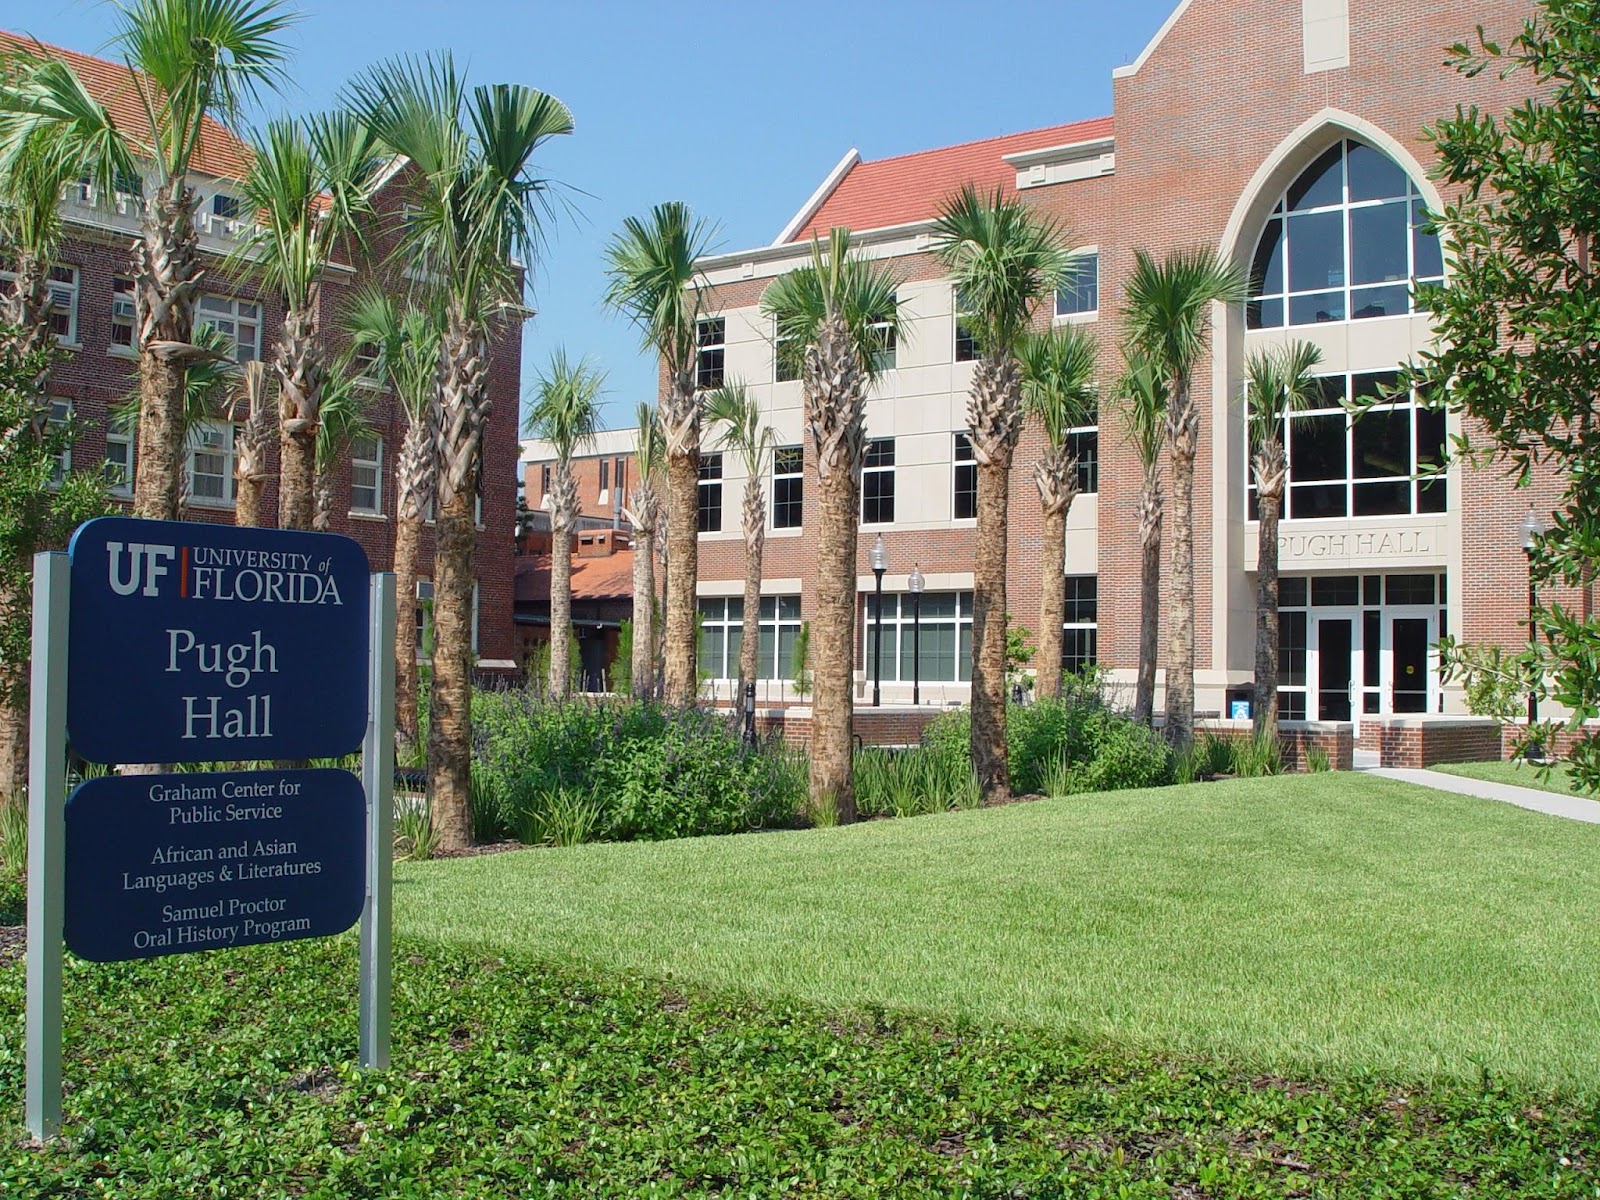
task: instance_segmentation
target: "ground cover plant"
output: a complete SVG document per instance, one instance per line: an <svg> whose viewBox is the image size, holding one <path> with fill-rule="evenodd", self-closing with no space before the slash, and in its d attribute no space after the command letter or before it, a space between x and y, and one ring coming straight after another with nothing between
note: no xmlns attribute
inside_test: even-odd
<svg viewBox="0 0 1600 1200"><path fill-rule="evenodd" d="M1529 764L1520 760L1502 762L1477 762L1435 765L1430 769L1453 775L1570 795L1592 797L1591 793L1581 790L1573 780L1566 764L1559 762L1550 765L1547 771L1538 764Z"/></svg>
<svg viewBox="0 0 1600 1200"><path fill-rule="evenodd" d="M1589 1088L1600 1075L1599 925L1571 916L1600 908L1600 828L1356 773L1282 776L1099 794L841 828L504 855L398 866L397 907L402 932L510 954L558 958L601 969L671 975L689 984L794 996L830 1006L878 1005L1049 1028L1139 1046L1221 1056L1259 1070L1477 1078L1480 1073L1538 1084Z"/></svg>
<svg viewBox="0 0 1600 1200"><path fill-rule="evenodd" d="M170 1196L305 1197L692 1196L1149 1198L1179 1196L1585 1197L1594 1195L1597 1112L1591 1100L1494 1078L1431 1084L1370 1077L1331 1081L1263 1074L1207 1059L1156 1056L1035 1031L747 997L402 939L397 948L394 1069L368 1075L355 1070L355 942L347 937L112 966L70 965L66 973L68 1136L43 1150L20 1145L21 1020L0 1021L0 1193L47 1200L104 1195L126 1200L169 1200ZM0 963L0 1014L20 1014L23 970L16 959Z"/></svg>

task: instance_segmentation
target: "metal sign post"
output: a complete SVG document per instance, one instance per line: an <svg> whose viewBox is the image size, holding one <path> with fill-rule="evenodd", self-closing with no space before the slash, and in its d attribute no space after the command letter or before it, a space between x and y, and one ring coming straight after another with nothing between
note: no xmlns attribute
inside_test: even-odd
<svg viewBox="0 0 1600 1200"><path fill-rule="evenodd" d="M25 1125L30 1134L41 1141L57 1137L61 1126L62 971L64 912L64 841L66 693L70 572L66 554L45 552L35 555L33 581L29 802L28 912L26 962L26 1046Z"/></svg>
<svg viewBox="0 0 1600 1200"><path fill-rule="evenodd" d="M366 895L360 926L359 1064L365 1068L387 1069L390 1052L391 936L395 682L396 577L391 572L371 576L370 628L369 717L362 753L362 776L367 800Z"/></svg>

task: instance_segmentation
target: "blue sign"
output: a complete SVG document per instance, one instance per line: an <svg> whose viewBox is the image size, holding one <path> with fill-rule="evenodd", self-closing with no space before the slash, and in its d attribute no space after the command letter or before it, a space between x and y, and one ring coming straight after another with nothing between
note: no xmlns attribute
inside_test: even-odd
<svg viewBox="0 0 1600 1200"><path fill-rule="evenodd" d="M104 763L192 762L334 757L359 747L367 722L369 564L359 543L340 535L110 517L86 522L71 539L67 735L74 751L89 761Z"/></svg>
<svg viewBox="0 0 1600 1200"><path fill-rule="evenodd" d="M345 770L298 770L104 777L82 783L68 799L65 812L65 941L74 954L91 961L109 962L338 934L360 917L365 897L365 798L359 779Z"/></svg>

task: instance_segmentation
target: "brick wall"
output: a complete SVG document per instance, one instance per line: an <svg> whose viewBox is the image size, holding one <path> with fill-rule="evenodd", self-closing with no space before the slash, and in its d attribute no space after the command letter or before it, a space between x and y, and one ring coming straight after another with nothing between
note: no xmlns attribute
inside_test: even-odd
<svg viewBox="0 0 1600 1200"><path fill-rule="evenodd" d="M1353 726L1348 723L1280 721L1279 738L1283 768L1290 771L1303 771L1307 769L1307 752L1312 749L1321 750L1327 757L1331 770L1353 771L1355 742ZM1221 739L1248 741L1254 734L1249 721L1215 720L1200 723L1200 732Z"/></svg>
<svg viewBox="0 0 1600 1200"><path fill-rule="evenodd" d="M1377 750L1381 766L1420 768L1439 763L1498 760L1501 756L1501 737L1498 724L1487 718L1426 716L1363 718L1363 747Z"/></svg>
<svg viewBox="0 0 1600 1200"><path fill-rule="evenodd" d="M918 744L927 725L943 711L931 708L875 709L858 707L853 714L853 730L864 744L876 746L905 746ZM762 737L779 736L789 745L801 746L809 744L811 729L811 709L792 707L758 710L756 720L757 734Z"/></svg>

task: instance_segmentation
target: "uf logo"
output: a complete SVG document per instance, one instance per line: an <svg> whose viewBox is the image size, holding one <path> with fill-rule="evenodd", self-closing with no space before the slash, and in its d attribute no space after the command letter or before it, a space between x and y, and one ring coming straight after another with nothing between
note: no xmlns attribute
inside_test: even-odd
<svg viewBox="0 0 1600 1200"><path fill-rule="evenodd" d="M118 542L107 542L108 558L108 575L110 587L118 595L127 596L141 590L141 578L143 585L141 595L152 597L158 596L157 580L170 573L167 563L176 558L177 548L170 546L134 543L126 544L128 561L125 579L121 564L125 544Z"/></svg>

